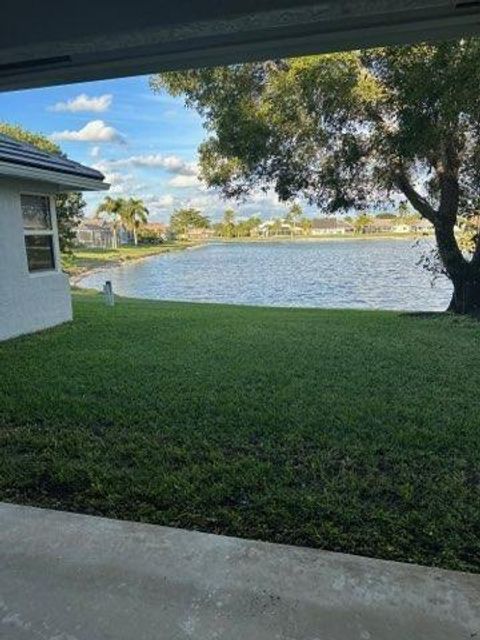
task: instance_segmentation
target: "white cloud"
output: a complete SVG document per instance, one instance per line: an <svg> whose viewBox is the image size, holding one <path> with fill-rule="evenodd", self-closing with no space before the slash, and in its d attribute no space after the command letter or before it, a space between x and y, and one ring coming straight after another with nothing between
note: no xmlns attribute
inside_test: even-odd
<svg viewBox="0 0 480 640"><path fill-rule="evenodd" d="M126 174L111 172L113 173L105 173L105 181L111 185L109 191L111 193L126 195L131 192L135 185L135 178L130 174Z"/></svg>
<svg viewBox="0 0 480 640"><path fill-rule="evenodd" d="M83 142L110 143L123 143L125 138L114 128L108 125L102 120L92 120L79 130L66 130L59 132L55 132L50 136L52 140L61 141L79 141Z"/></svg>
<svg viewBox="0 0 480 640"><path fill-rule="evenodd" d="M110 185L109 193L126 196L135 191L135 189L139 183L135 176L133 174L112 170L108 161L102 160L100 160L92 165L93 168L103 173L105 177L105 181Z"/></svg>
<svg viewBox="0 0 480 640"><path fill-rule="evenodd" d="M113 97L111 94L107 94L89 97L87 94L83 93L64 102L58 102L48 109L55 112L71 112L75 113L80 112L97 112L95 113L105 112L111 105Z"/></svg>
<svg viewBox="0 0 480 640"><path fill-rule="evenodd" d="M153 209L164 209L173 207L175 201L174 197L170 194L166 194L160 195L151 194L142 198L147 206Z"/></svg>
<svg viewBox="0 0 480 640"><path fill-rule="evenodd" d="M197 176L198 168L195 163L190 163L175 155L165 155L157 153L158 154L151 154L131 156L120 160L112 161L111 165L122 166L127 166L129 165L138 167L153 168L157 167L165 170L170 173L186 176Z"/></svg>
<svg viewBox="0 0 480 640"><path fill-rule="evenodd" d="M168 185L175 188L200 188L201 184L198 179L195 175L186 175L180 174L175 176L168 181Z"/></svg>
<svg viewBox="0 0 480 640"><path fill-rule="evenodd" d="M98 145L94 145L96 146L93 146L90 152L90 156L93 158L98 158L100 154L100 148Z"/></svg>
<svg viewBox="0 0 480 640"><path fill-rule="evenodd" d="M108 160L99 159L96 163L92 164L92 167L105 174L112 171L111 164Z"/></svg>

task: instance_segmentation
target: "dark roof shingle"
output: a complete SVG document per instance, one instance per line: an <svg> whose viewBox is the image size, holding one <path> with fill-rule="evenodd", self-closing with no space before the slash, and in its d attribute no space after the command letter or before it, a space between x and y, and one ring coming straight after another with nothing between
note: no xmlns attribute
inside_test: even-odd
<svg viewBox="0 0 480 640"><path fill-rule="evenodd" d="M99 171L71 160L62 155L57 155L40 150L32 145L17 140L0 133L0 162L2 162L46 170L79 177L100 181L104 181L104 175Z"/></svg>

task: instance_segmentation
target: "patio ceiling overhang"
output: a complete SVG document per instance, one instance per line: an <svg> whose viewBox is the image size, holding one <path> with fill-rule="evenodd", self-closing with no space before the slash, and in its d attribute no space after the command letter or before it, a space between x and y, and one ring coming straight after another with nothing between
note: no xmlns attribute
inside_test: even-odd
<svg viewBox="0 0 480 640"><path fill-rule="evenodd" d="M117 0L105 0L95 3L80 3L51 0L45 3L21 0L4 7L0 32L0 91L141 74L164 70L198 67L381 45L451 38L480 33L480 0L208 0L177 0L121 2Z"/></svg>

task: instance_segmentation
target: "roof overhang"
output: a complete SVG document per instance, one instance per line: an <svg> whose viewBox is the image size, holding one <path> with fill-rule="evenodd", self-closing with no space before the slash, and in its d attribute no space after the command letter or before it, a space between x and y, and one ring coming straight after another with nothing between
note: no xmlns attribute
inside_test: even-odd
<svg viewBox="0 0 480 640"><path fill-rule="evenodd" d="M31 167L12 164L0 161L0 177L46 182L53 186L56 191L96 191L109 190L110 184L98 180L42 169Z"/></svg>
<svg viewBox="0 0 480 640"><path fill-rule="evenodd" d="M5 9L0 28L0 90L16 89L147 73L158 71L206 66L391 44L408 43L425 40L453 38L480 33L480 0L211 0L207 1L177 0L121 2L117 0L104 0L93 5L52 0L47 3L19 1Z"/></svg>

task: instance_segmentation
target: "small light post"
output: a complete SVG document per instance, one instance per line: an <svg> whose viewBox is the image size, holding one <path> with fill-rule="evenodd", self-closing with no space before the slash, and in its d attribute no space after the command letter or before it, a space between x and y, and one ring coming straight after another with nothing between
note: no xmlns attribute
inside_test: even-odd
<svg viewBox="0 0 480 640"><path fill-rule="evenodd" d="M113 290L112 283L111 281L106 281L103 287L103 291L105 303L108 306L114 306L115 302Z"/></svg>

